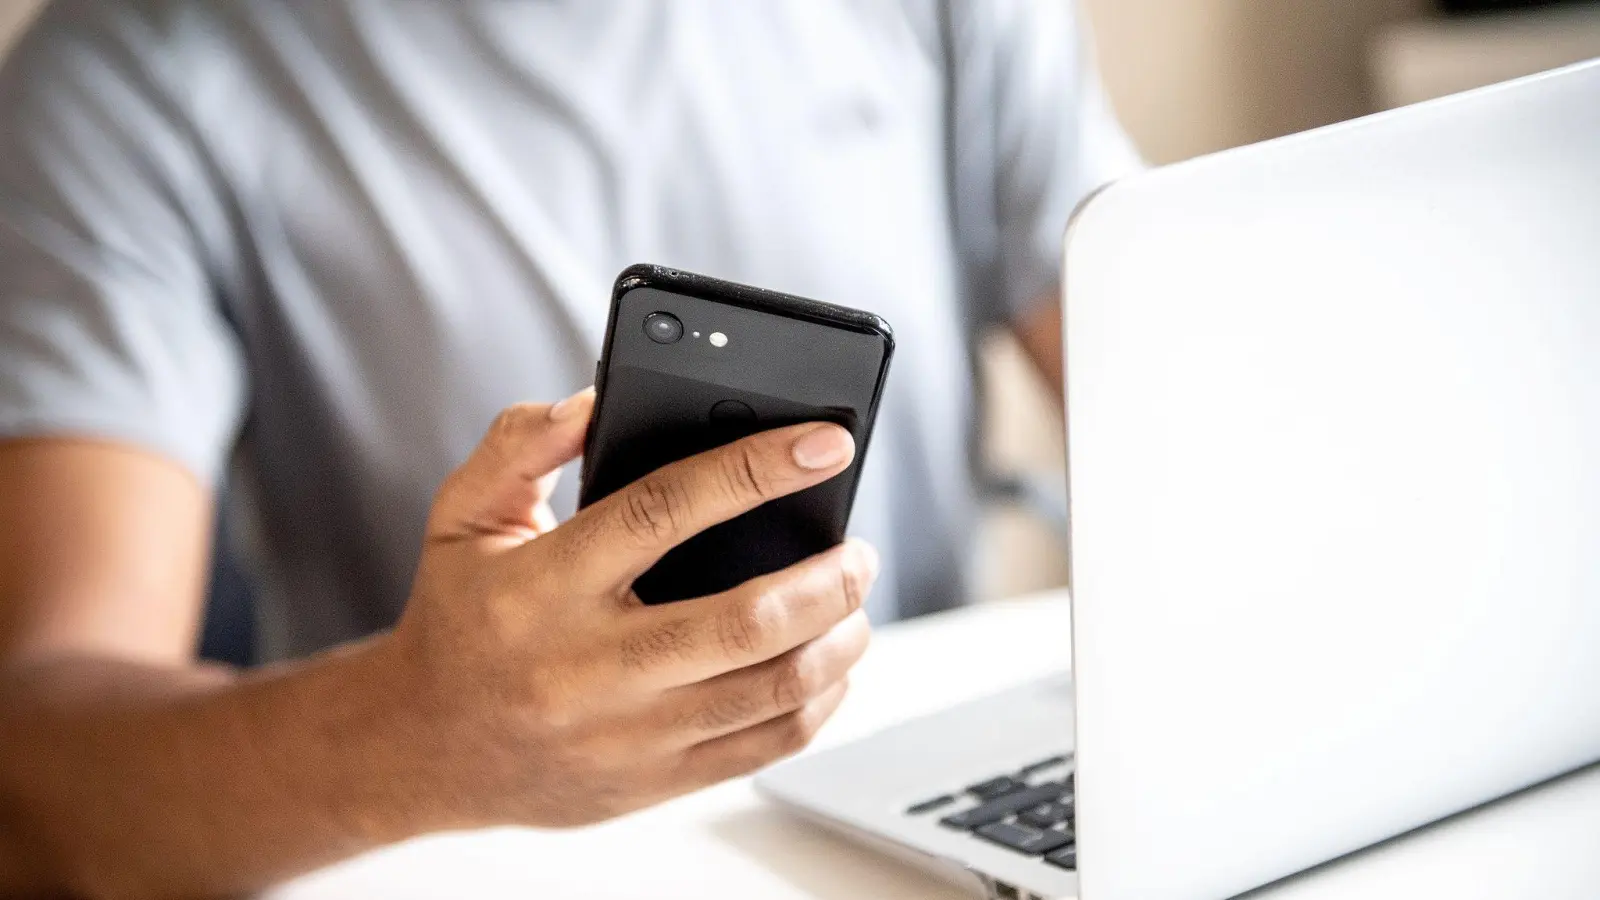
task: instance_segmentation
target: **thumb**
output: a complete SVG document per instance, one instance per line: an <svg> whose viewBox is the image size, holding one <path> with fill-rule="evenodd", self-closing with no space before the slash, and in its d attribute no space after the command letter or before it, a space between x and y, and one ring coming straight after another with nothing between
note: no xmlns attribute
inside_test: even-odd
<svg viewBox="0 0 1600 900"><path fill-rule="evenodd" d="M502 411L467 461L448 476L438 492L428 523L427 539L448 541L481 538L508 538L517 543L528 541L554 526L553 516L545 506L555 486L562 466L579 456L594 404L594 389L588 388L557 404L517 404Z"/></svg>

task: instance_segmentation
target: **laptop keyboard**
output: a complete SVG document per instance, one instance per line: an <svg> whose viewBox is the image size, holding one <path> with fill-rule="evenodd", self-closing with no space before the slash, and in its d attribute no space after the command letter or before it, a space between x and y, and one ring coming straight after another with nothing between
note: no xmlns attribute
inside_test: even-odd
<svg viewBox="0 0 1600 900"><path fill-rule="evenodd" d="M937 822L947 828L968 832L976 837L1065 869L1077 869L1074 823L1074 776L1069 755L1054 756L966 787L961 792L937 796L908 807L906 815L923 816L939 811L946 813Z"/></svg>

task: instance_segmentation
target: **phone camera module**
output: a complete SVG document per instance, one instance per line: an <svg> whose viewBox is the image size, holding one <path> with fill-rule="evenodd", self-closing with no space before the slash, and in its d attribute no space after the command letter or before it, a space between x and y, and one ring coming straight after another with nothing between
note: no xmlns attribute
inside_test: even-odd
<svg viewBox="0 0 1600 900"><path fill-rule="evenodd" d="M659 344L672 344L681 340L684 334L684 327L682 322L674 315L664 312L653 312L644 319L644 331L651 340Z"/></svg>

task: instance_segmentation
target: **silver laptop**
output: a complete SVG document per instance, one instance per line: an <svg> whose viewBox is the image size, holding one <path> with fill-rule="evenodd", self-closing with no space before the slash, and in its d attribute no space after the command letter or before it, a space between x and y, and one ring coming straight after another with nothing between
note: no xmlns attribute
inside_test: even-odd
<svg viewBox="0 0 1600 900"><path fill-rule="evenodd" d="M1253 888L1600 759L1600 61L1150 172L1111 186L1083 205L1066 239L1066 275L1074 681L1031 685L778 766L757 782L776 801L1001 898L1116 900L1223 897Z"/></svg>

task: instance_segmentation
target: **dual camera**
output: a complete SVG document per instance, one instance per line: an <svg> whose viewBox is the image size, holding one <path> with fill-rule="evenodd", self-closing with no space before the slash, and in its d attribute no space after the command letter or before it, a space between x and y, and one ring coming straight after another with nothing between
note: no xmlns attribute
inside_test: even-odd
<svg viewBox="0 0 1600 900"><path fill-rule="evenodd" d="M675 344L685 337L685 326L679 318L669 313L657 311L646 316L643 323L644 332L654 343L666 345ZM727 336L720 332L712 332L708 337L709 343L714 347L720 348L727 345ZM697 339L701 336L699 331L693 333L693 337Z"/></svg>

